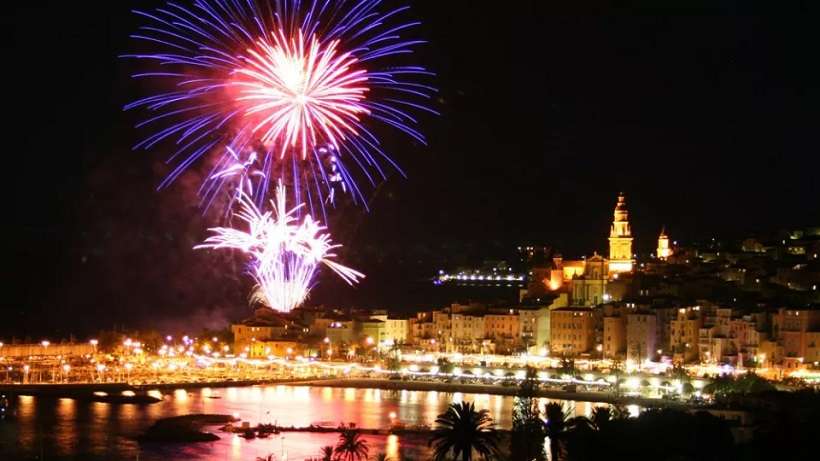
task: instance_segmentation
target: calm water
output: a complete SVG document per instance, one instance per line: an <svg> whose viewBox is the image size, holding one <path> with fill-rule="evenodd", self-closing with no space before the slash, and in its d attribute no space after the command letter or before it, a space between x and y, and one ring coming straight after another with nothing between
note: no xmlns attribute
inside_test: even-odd
<svg viewBox="0 0 820 461"><path fill-rule="evenodd" d="M477 407L489 410L500 428L510 428L513 397L476 394L294 386L255 386L191 391L179 390L165 394L162 402L150 405L93 403L64 399L43 399L25 396L17 397L17 420L0 422L0 460L35 459L127 460L166 461L174 459L197 460L250 460L273 453L278 460L286 459L298 461L317 455L322 446L335 444L338 434L292 433L247 441L231 434L220 432L217 427L207 428L221 437L217 442L177 445L139 444L133 439L159 418L196 413L237 414L252 424L274 422L283 425L305 426L316 422L353 423L362 428L388 428L393 416L406 425L425 424L432 425L437 415L443 412L450 402L463 400L474 401ZM426 439L417 437L375 436L367 438L371 456L383 451L393 458L427 459ZM588 415L596 404L568 402L578 415Z"/></svg>

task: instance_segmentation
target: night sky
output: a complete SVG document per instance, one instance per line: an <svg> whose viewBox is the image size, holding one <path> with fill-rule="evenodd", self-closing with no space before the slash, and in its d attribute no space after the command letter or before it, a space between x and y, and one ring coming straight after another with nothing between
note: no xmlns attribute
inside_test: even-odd
<svg viewBox="0 0 820 461"><path fill-rule="evenodd" d="M431 42L416 57L436 72L440 98L433 105L443 115L423 118L422 129L429 135L429 147L414 145L394 132L384 142L409 175L406 180L396 175L374 193L371 213L348 209L332 220L334 238L345 245L344 261L370 275L356 290L323 275L311 302L337 306L362 305L406 308L434 303L424 280L437 270L507 255L522 242L550 244L569 257L603 251L617 192L626 192L638 251L651 252L662 224L676 240L687 241L820 223L818 112L820 105L817 16L795 2L771 2L762 10L740 0L709 9L566 7L540 0L481 2L473 0L414 1L412 14L425 22L418 34ZM144 93L128 77L137 67L116 57L133 47L128 35L139 25L128 10L153 6L160 2L118 0L106 2L13 2L4 6L2 25L5 155L5 287L0 306L0 338L93 333L98 328L151 326L166 329L212 327L246 315L249 283L235 257L190 250L212 222L197 209L194 189L202 173L195 168L168 190L154 190L167 170L164 152L131 152L140 134L133 127L138 115L121 112L122 105Z"/></svg>

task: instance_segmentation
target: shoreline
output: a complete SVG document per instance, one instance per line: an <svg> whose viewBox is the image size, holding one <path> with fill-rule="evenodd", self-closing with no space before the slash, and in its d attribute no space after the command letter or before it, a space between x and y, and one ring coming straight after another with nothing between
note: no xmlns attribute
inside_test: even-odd
<svg viewBox="0 0 820 461"><path fill-rule="evenodd" d="M297 386L356 388L363 389L400 390L454 393L485 394L515 397L518 393L518 386L512 386L508 387L484 384L443 383L439 382L394 380L366 378L329 378L331 379L313 380L292 385ZM535 397L553 399L628 405L634 404L645 407L683 408L689 406L684 402L674 401L634 396L620 396L609 393L589 392L575 392L556 390L539 389L535 393Z"/></svg>
<svg viewBox="0 0 820 461"><path fill-rule="evenodd" d="M0 384L0 393L29 396L63 398L103 398L95 393L103 393L111 395L120 395L124 392L129 391L133 392L137 397L146 395L148 392L156 390L165 391L180 389L222 388L231 387L248 387L258 385L266 385L287 384L294 385L310 381L302 378L296 379L288 379L234 380L223 381L143 384L132 384L123 382L113 383L57 383L19 384Z"/></svg>
<svg viewBox="0 0 820 461"><path fill-rule="evenodd" d="M485 394L515 397L519 391L517 386L503 386L483 384L446 383L440 382L395 380L372 378L325 378L313 379L284 379L231 380L225 381L176 383L139 384L115 383L0 384L0 393L59 398L95 399L104 400L94 393L120 394L126 391L133 391L138 398L153 390L168 391L168 390L237 387L247 387L263 385L285 385L307 387L323 387L440 392L449 393ZM543 398L624 405L637 405L645 407L665 407L682 408L690 406L684 402L664 400L637 396L620 396L609 393L540 389L535 392L535 397Z"/></svg>

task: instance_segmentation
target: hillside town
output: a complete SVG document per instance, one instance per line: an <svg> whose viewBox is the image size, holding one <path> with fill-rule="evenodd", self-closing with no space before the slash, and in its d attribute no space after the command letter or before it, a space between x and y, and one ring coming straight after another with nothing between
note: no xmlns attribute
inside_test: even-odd
<svg viewBox="0 0 820 461"><path fill-rule="evenodd" d="M518 303L463 302L402 316L387 309L300 308L284 316L260 308L254 317L232 326L236 352L251 357L303 355L325 360L346 359L390 350L411 353L523 355L594 360L618 360L633 368L663 363L766 370L773 379L818 368L820 356L820 227L784 232L770 240L748 238L736 245L715 240L692 246L679 245L662 229L657 237L657 250L644 260L634 253L626 197L620 194L614 210L607 257L597 254L572 261L545 247L519 247L522 261L529 263L524 274L503 266L485 270L464 270L451 274L442 272L433 279L437 285L494 286L519 288Z"/></svg>

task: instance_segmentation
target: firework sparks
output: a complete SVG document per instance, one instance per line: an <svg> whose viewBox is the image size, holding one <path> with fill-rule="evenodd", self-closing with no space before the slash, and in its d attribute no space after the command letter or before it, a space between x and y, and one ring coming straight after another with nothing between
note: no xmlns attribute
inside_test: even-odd
<svg viewBox="0 0 820 461"><path fill-rule="evenodd" d="M210 229L213 235L194 249L238 249L250 257L249 270L257 284L256 298L276 311L287 312L302 304L308 296L314 276L321 264L328 267L351 286L364 277L362 273L333 261L336 255L333 250L341 246L332 243L330 236L320 224L309 215L298 218L297 213L302 204L290 210L286 208L286 188L280 183L276 191L276 200L270 202L274 210L262 213L246 195L241 195L239 200L240 210L234 215L246 225L246 230L224 227Z"/></svg>
<svg viewBox="0 0 820 461"><path fill-rule="evenodd" d="M367 79L365 70L351 70L357 61L348 53L337 56L338 40L332 42L323 50L315 37L311 39L307 49L301 30L297 38L288 42L281 31L274 36L273 44L261 39L257 44L264 53L247 50L253 58L248 60L248 67L237 70L237 74L247 78L236 83L241 89L237 101L248 104L245 115L263 114L263 119L254 127L254 131L261 134L261 142L269 144L280 140L280 158L290 149L298 150L304 160L310 146L321 144L320 138L338 149L339 141L357 133L355 126L359 119L357 115L370 113L363 105Z"/></svg>
<svg viewBox="0 0 820 461"><path fill-rule="evenodd" d="M149 51L124 56L147 62L152 68L133 77L155 79L160 92L128 104L124 109L143 109L150 115L137 126L155 131L134 147L148 149L164 142L176 144L169 161L173 168L159 187L166 186L202 157L216 155L215 165L200 189L204 206L209 206L221 190L228 190L237 195L248 193L247 182L257 180L251 197L258 206L265 202L271 178L283 179L292 187L297 203L307 202L315 216L314 204L330 202L336 189L350 193L355 201L366 202L356 179L366 178L372 185L391 168L399 169L382 148L370 125L382 124L397 129L424 144L414 113L431 110L425 105L436 89L416 81L431 74L421 67L396 63L423 42L400 37L419 22L399 22L407 6L381 12L381 0L251 0L240 2L225 0L195 0L191 9L172 2L154 11L134 11L148 22L132 37L149 46Z"/></svg>

